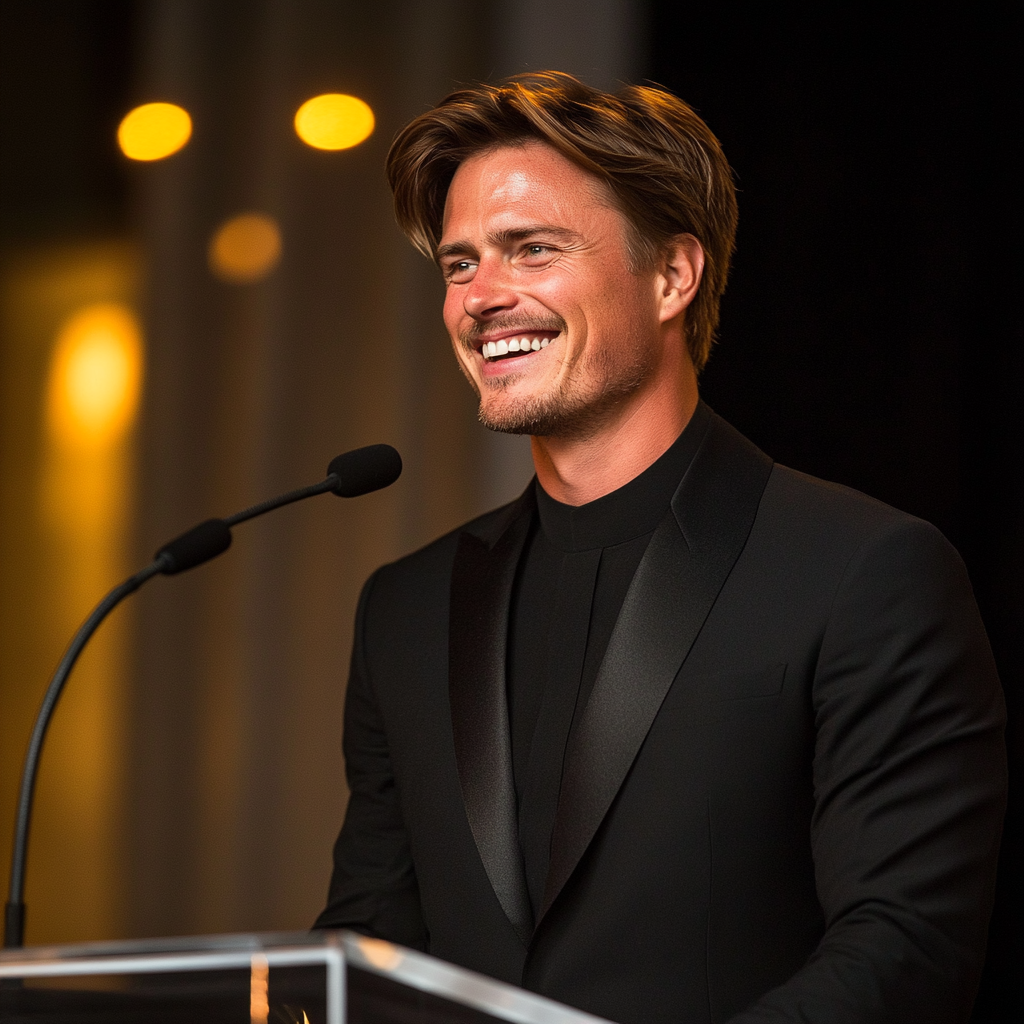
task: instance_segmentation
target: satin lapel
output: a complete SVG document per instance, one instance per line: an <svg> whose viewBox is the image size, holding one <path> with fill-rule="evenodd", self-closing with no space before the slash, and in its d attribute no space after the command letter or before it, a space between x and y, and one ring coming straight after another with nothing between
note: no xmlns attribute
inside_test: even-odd
<svg viewBox="0 0 1024 1024"><path fill-rule="evenodd" d="M593 838L623 782L677 674L746 541L772 467L770 459L713 413L707 433L672 501L672 509L654 533L627 594L587 706L569 743L552 840L551 860L540 920L560 893Z"/></svg>
<svg viewBox="0 0 1024 1024"><path fill-rule="evenodd" d="M518 837L518 821L512 767L506 684L506 651L511 595L515 574L529 527L533 496L532 486L484 538L465 532L460 537L452 572L449 636L449 691L456 761L468 821L486 872L500 905L525 945L534 929Z"/></svg>

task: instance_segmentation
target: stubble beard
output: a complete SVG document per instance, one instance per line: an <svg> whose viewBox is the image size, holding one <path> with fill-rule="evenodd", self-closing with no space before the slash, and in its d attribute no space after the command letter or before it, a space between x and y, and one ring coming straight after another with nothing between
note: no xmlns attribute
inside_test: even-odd
<svg viewBox="0 0 1024 1024"><path fill-rule="evenodd" d="M487 403L476 382L467 374L480 399L478 419L487 428L497 432L572 440L581 440L594 435L629 397L637 392L653 375L655 368L654 349L639 338L630 338L620 345L585 353L580 363L548 392L516 401ZM526 373L512 373L487 382L485 388L496 393L510 390L526 377ZM549 329L537 326L532 324L534 330Z"/></svg>

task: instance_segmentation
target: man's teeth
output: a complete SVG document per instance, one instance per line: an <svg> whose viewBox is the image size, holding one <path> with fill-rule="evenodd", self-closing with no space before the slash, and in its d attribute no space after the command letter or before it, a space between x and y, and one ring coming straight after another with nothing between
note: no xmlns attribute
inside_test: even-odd
<svg viewBox="0 0 1024 1024"><path fill-rule="evenodd" d="M537 351L548 346L550 339L537 337L515 337L517 338L504 339L494 342L485 342L481 349L481 353L485 360L517 352Z"/></svg>

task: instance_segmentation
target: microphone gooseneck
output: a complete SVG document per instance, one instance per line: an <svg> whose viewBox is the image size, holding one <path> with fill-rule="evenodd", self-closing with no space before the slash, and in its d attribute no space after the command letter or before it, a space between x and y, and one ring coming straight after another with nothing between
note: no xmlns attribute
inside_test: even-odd
<svg viewBox="0 0 1024 1024"><path fill-rule="evenodd" d="M228 523L221 519L209 519L199 524L162 547L154 556L155 564L159 564L161 572L168 575L180 573L203 563L225 551L232 544L232 536Z"/></svg>
<svg viewBox="0 0 1024 1024"><path fill-rule="evenodd" d="M4 948L19 948L23 945L25 920L24 886L27 845L37 769L49 722L72 669L85 645L106 616L126 597L155 575L173 575L198 566L224 552L232 543L231 527L284 505L329 491L342 497L355 497L391 485L401 473L402 463L398 452L389 445L373 445L351 451L332 459L325 480L255 505L226 519L207 519L162 547L156 552L153 562L110 591L95 608L76 633L64 654L50 682L36 717L23 767L12 853L9 895L5 908Z"/></svg>
<svg viewBox="0 0 1024 1024"><path fill-rule="evenodd" d="M23 897L27 842L37 767L49 722L67 679L81 651L104 618L125 598L153 576L162 571L161 565L156 560L109 592L95 608L76 633L64 654L48 686L35 721L24 763L17 809L15 835L12 854L9 896L5 909L4 948L20 948L23 943L25 908Z"/></svg>

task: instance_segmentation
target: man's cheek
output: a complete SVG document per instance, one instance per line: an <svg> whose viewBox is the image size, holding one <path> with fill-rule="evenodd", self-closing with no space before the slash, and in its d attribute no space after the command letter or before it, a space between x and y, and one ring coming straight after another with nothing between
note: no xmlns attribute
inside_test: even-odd
<svg viewBox="0 0 1024 1024"><path fill-rule="evenodd" d="M481 395L481 389L476 373L476 368L472 361L472 357L468 355L459 341L453 340L453 349L457 364L460 370L479 399Z"/></svg>

